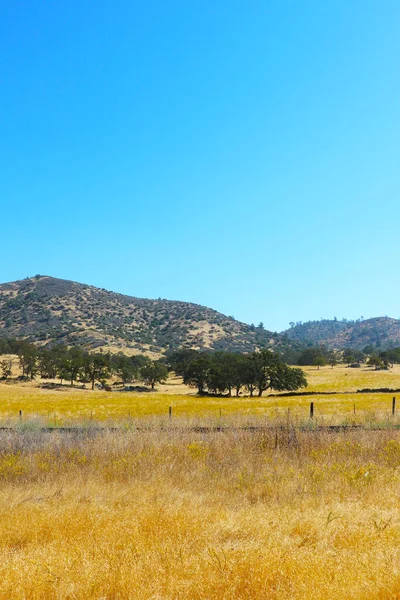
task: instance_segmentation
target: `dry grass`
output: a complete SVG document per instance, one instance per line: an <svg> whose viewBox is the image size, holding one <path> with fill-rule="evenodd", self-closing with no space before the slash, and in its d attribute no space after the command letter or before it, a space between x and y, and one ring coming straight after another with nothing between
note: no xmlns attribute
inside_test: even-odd
<svg viewBox="0 0 400 600"><path fill-rule="evenodd" d="M324 367L319 369L315 367L306 367L304 368L308 381L308 388L314 391L355 391L358 389L373 388L400 388L400 365L395 365L390 370L377 371L372 368L364 366L360 368L348 368L344 366L328 367Z"/></svg>
<svg viewBox="0 0 400 600"><path fill-rule="evenodd" d="M261 435L235 432L203 435L174 431L151 433L105 433L90 437L35 433L3 433L0 438L0 548L0 598L9 599L227 599L395 599L400 597L400 520L398 494L400 479L400 436L392 431L328 434L299 432L290 427L285 431Z"/></svg>
<svg viewBox="0 0 400 600"><path fill-rule="evenodd" d="M306 396L288 397L264 396L260 398L220 398L206 397L200 398L194 395L171 395L160 393L144 393L140 394L79 390L65 388L61 391L45 390L32 387L12 386L0 384L0 423L4 425L10 424L18 421L19 410L23 411L24 421L40 420L42 423L53 424L55 418L58 425L65 425L79 423L89 423L91 419L111 423L132 418L149 419L155 417L162 418L168 415L169 406L172 406L174 417L189 417L202 421L219 421L221 413L224 420L232 418L236 415L271 419L278 413L286 413L289 407L293 418L304 419L308 418L310 401L314 401L316 418L330 422L346 422L355 420L358 422L387 420L390 415L392 395L383 393L356 395L337 394L330 396ZM354 416L354 403L356 407L356 415Z"/></svg>
<svg viewBox="0 0 400 600"><path fill-rule="evenodd" d="M400 433L391 426L399 420L389 417L391 394L245 398L197 398L193 393L172 395L165 391L142 395L71 389L56 391L38 389L31 384L0 385L0 416L3 424L18 422L18 409L24 410L24 422L14 431L0 431L0 600L29 599L249 600L254 599L298 600L303 599L400 600L400 508L398 496L400 480ZM400 387L400 371L385 373L336 368L307 369L312 389L350 391L350 387ZM307 422L310 399L315 401L315 423L358 422L385 425L387 429L337 433L298 430L297 424ZM120 433L89 428L80 434L44 433L36 425L52 423L55 412L58 424L77 422L98 425L115 420L121 427ZM266 421L276 427L261 434L235 430L202 434L186 430L193 423L243 425ZM139 432L131 429L137 422L154 428ZM174 418L168 422L168 405L173 405Z"/></svg>
<svg viewBox="0 0 400 600"><path fill-rule="evenodd" d="M376 371L369 369L354 369L342 367L305 368L309 383L308 389L315 391L335 391L333 395L283 397L275 396L227 398L197 397L194 390L183 385L179 378L171 378L165 386L160 386L156 393L124 393L84 390L66 386L59 390L38 389L37 383L11 384L0 383L0 421L4 424L18 420L19 410L23 410L24 419L38 418L53 425L55 414L57 424L84 423L92 419L111 422L131 418L146 418L166 416L171 405L175 417L188 417L212 420L219 419L220 411L225 419L234 415L270 417L279 412L286 412L290 407L293 418L307 418L310 401L314 401L316 418L335 423L353 421L357 422L386 420L390 414L392 394L354 394L336 393L366 388L400 388L400 365L396 365L392 371ZM354 403L357 407L354 417Z"/></svg>

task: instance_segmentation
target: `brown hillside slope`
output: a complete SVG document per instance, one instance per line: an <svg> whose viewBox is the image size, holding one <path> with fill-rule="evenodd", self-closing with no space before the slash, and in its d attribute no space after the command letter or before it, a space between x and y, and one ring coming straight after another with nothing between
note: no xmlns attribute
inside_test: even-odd
<svg viewBox="0 0 400 600"><path fill-rule="evenodd" d="M346 322L342 321L325 319L320 321L310 321L306 323L299 324L285 332L291 340L301 343L311 343L315 345L325 345L328 347L342 349L348 347L363 349L365 346L372 345L377 348L384 349L389 347L400 346L400 320L387 317L378 317L370 319Z"/></svg>
<svg viewBox="0 0 400 600"><path fill-rule="evenodd" d="M237 351L252 351L255 347L265 346L279 348L288 344L286 337L244 324L204 306L179 301L143 299L124 295L87 285L46 276L38 276L0 285L0 336L10 338L25 338L31 341L46 343L63 342L67 344L81 344L88 348L107 347L133 352L162 353L170 349L182 347L200 349L219 349Z"/></svg>

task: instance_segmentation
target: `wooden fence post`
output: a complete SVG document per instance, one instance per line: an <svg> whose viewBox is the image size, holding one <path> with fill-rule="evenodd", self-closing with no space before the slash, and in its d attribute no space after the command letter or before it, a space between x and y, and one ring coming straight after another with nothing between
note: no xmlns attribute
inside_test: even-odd
<svg viewBox="0 0 400 600"><path fill-rule="evenodd" d="M171 420L172 416L172 406L169 406L169 417Z"/></svg>
<svg viewBox="0 0 400 600"><path fill-rule="evenodd" d="M314 402L311 402L310 405L310 418L313 419L314 415Z"/></svg>
<svg viewBox="0 0 400 600"><path fill-rule="evenodd" d="M393 397L392 402L392 417L396 416L395 415L396 401L396 397Z"/></svg>
<svg viewBox="0 0 400 600"><path fill-rule="evenodd" d="M19 410L19 419L21 423L22 421L22 410Z"/></svg>

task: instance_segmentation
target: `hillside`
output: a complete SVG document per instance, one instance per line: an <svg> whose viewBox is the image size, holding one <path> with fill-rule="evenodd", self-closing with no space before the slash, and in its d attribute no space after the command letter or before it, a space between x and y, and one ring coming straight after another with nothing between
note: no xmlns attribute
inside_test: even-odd
<svg viewBox="0 0 400 600"><path fill-rule="evenodd" d="M269 347L283 350L294 344L284 336L244 324L204 306L185 302L136 298L108 291L91 286L61 279L39 275L16 282L0 284L0 336L10 338L22 338L44 344L52 343L79 344L89 349L104 347L119 349L133 353L137 352L160 353L181 347L187 348L240 351L251 351L257 347Z"/></svg>
<svg viewBox="0 0 400 600"><path fill-rule="evenodd" d="M288 338L301 344L318 345L326 345L327 347L341 349L348 347L362 349L366 346L371 345L379 349L384 349L396 346L400 346L400 320L387 317L378 317L365 320L351 321L324 320L318 321L310 321L306 323L296 325L285 332Z"/></svg>

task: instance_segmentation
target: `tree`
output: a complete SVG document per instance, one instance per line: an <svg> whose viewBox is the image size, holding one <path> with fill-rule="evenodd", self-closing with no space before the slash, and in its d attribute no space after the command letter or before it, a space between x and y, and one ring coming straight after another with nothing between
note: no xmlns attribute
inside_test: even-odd
<svg viewBox="0 0 400 600"><path fill-rule="evenodd" d="M359 350L350 348L346 348L343 352L343 362L347 364L349 366L352 364L358 364L358 365L363 361L365 357L363 352Z"/></svg>
<svg viewBox="0 0 400 600"><path fill-rule="evenodd" d="M58 371L61 379L67 379L70 381L70 385L73 386L74 381L78 380L84 372L88 357L81 348L75 346L70 348L59 356Z"/></svg>
<svg viewBox="0 0 400 600"><path fill-rule="evenodd" d="M396 364L400 362L400 348L398 347L396 348L392 348L385 351L379 353L379 357L385 362L389 364L393 367L395 363L397 363Z"/></svg>
<svg viewBox="0 0 400 600"><path fill-rule="evenodd" d="M258 395L261 396L264 391L271 387L271 379L274 375L280 362L278 355L269 350L262 350L253 354L253 358L256 369L256 387L258 390Z"/></svg>
<svg viewBox="0 0 400 600"><path fill-rule="evenodd" d="M2 375L3 379L8 379L12 374L12 360L10 359L5 359L1 361Z"/></svg>
<svg viewBox="0 0 400 600"><path fill-rule="evenodd" d="M34 345L24 341L21 345L18 352L19 360L22 370L22 375L25 376L30 377L30 379L34 379L37 371L37 350Z"/></svg>
<svg viewBox="0 0 400 600"><path fill-rule="evenodd" d="M199 394L204 394L211 365L211 360L208 354L201 354L196 358L188 363L183 373L183 380L185 384L193 387L197 387Z"/></svg>
<svg viewBox="0 0 400 600"><path fill-rule="evenodd" d="M112 365L113 369L124 385L133 381L137 377L138 373L138 369L134 362L127 356L121 353L119 353L112 361Z"/></svg>
<svg viewBox="0 0 400 600"><path fill-rule="evenodd" d="M325 357L321 356L316 356L313 362L313 366L317 366L318 370L319 370L321 366L325 366L327 364L326 361Z"/></svg>
<svg viewBox="0 0 400 600"><path fill-rule="evenodd" d="M242 372L243 385L246 387L250 394L252 398L257 385L257 378L258 374L256 362L251 355L247 355L242 357L243 361Z"/></svg>
<svg viewBox="0 0 400 600"><path fill-rule="evenodd" d="M150 360L147 364L142 367L140 371L140 376L142 380L145 384L150 385L153 390L156 383L164 383L168 376L168 370L165 364L164 364L159 361L154 361Z"/></svg>
<svg viewBox="0 0 400 600"><path fill-rule="evenodd" d="M294 390L307 385L307 381L302 370L297 368L292 368L281 361L278 355L269 350L262 350L253 354L253 359L255 363L257 380L256 386L258 390L258 395L262 396L263 391L270 389L274 389L279 391L288 390Z"/></svg>
<svg viewBox="0 0 400 600"><path fill-rule="evenodd" d="M233 355L234 368L232 382L237 398L239 394L242 387L246 385L247 371L247 366L249 362L248 357L243 355Z"/></svg>
<svg viewBox="0 0 400 600"><path fill-rule="evenodd" d="M338 359L335 351L333 350L327 352L326 359L327 363L331 366L332 370L338 363Z"/></svg>
<svg viewBox="0 0 400 600"><path fill-rule="evenodd" d="M53 350L43 348L39 350L38 361L38 367L40 376L42 379L46 379L50 378L52 379L56 378L57 374L58 364L57 360L58 356L54 348Z"/></svg>
<svg viewBox="0 0 400 600"><path fill-rule="evenodd" d="M207 387L215 393L228 391L228 395L232 396L232 388L235 387L237 391L237 396L240 388L243 384L241 380L241 374L239 370L239 362L240 356L234 353L222 352L218 352L214 354L213 353L207 379Z"/></svg>
<svg viewBox="0 0 400 600"><path fill-rule="evenodd" d="M314 361L322 357L326 359L327 351L324 346L319 346L321 347L316 347L308 348L302 351L298 357L297 362L298 366L314 365Z"/></svg>
<svg viewBox="0 0 400 600"><path fill-rule="evenodd" d="M198 351L190 349L181 349L176 351L168 353L167 358L167 365L170 370L175 372L176 375L183 377L186 368L191 361L199 357L200 353Z"/></svg>
<svg viewBox="0 0 400 600"><path fill-rule="evenodd" d="M107 362L107 358L101 353L93 353L85 356L83 370L88 379L91 383L91 388L93 391L95 384L96 380L100 380L105 378L109 376L109 372Z"/></svg>
<svg viewBox="0 0 400 600"><path fill-rule="evenodd" d="M221 361L218 361L218 357L214 355L210 363L206 378L206 385L208 390L215 394L220 393L224 393L227 387L227 382L224 371Z"/></svg>
<svg viewBox="0 0 400 600"><path fill-rule="evenodd" d="M384 360L379 356L371 356L368 361L368 365L370 366L374 366L376 371L377 370L381 370L388 369L389 367L389 363L385 360Z"/></svg>

